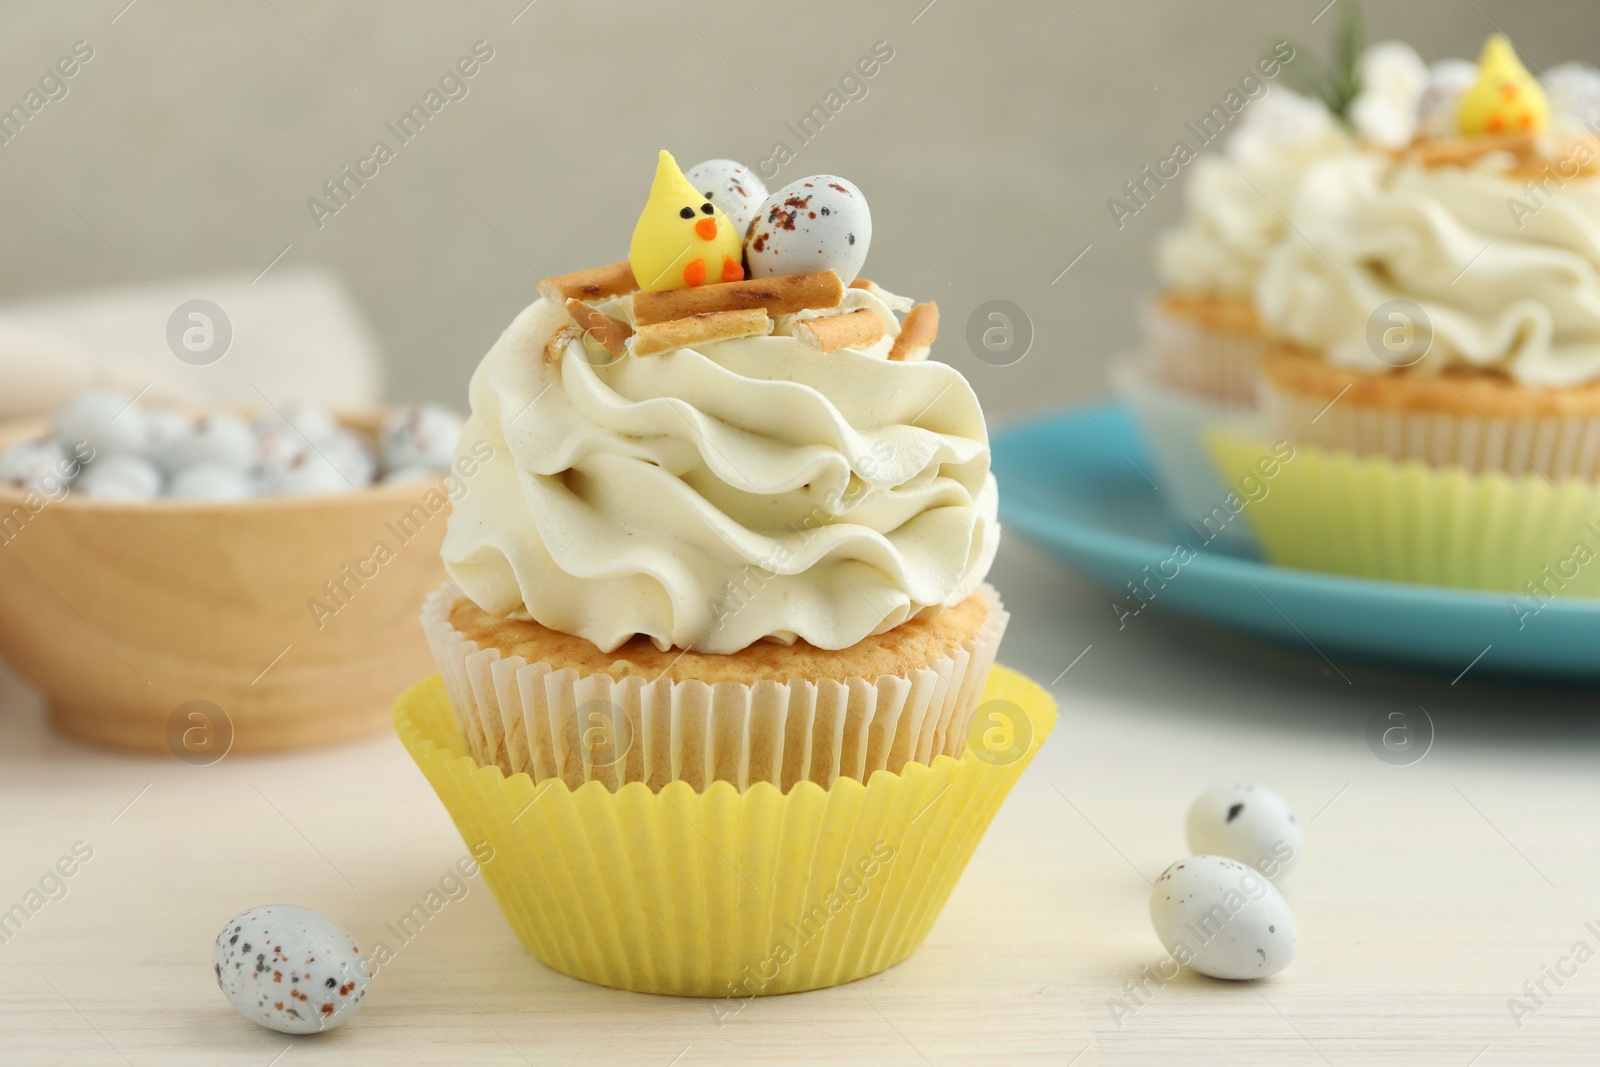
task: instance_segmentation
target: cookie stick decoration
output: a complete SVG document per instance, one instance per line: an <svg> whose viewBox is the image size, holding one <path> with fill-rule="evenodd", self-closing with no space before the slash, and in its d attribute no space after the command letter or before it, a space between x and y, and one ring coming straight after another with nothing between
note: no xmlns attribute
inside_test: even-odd
<svg viewBox="0 0 1600 1067"><path fill-rule="evenodd" d="M896 339L887 358L892 361L915 361L926 358L928 350L936 339L939 322L939 312L935 302L918 303L912 307L902 323L900 333Z"/></svg>
<svg viewBox="0 0 1600 1067"><path fill-rule="evenodd" d="M826 354L845 347L862 348L881 340L885 333L883 320L872 309L860 308L850 312L800 319L792 323L792 334L804 346L814 351Z"/></svg>
<svg viewBox="0 0 1600 1067"><path fill-rule="evenodd" d="M553 303L563 303L569 299L592 301L629 293L638 288L627 260L601 267L582 270L542 280L537 288L543 298Z"/></svg>
<svg viewBox="0 0 1600 1067"><path fill-rule="evenodd" d="M648 292L699 286L709 282L732 282L744 279L741 237L728 217L686 179L671 154L662 149L648 199L635 227L629 249L629 262L639 289Z"/></svg>
<svg viewBox="0 0 1600 1067"><path fill-rule="evenodd" d="M663 322L690 315L729 310L760 308L773 316L791 314L804 309L827 309L839 307L844 292L839 277L830 270L815 274L794 275L714 285L694 290L677 290L635 295L632 302L634 326Z"/></svg>

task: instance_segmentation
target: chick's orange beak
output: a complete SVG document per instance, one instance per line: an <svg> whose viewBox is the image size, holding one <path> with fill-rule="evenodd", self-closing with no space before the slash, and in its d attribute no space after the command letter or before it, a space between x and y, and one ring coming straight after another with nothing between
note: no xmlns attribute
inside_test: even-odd
<svg viewBox="0 0 1600 1067"><path fill-rule="evenodd" d="M717 235L717 222L712 218L706 217L697 221L694 228L699 237L708 241L713 240Z"/></svg>

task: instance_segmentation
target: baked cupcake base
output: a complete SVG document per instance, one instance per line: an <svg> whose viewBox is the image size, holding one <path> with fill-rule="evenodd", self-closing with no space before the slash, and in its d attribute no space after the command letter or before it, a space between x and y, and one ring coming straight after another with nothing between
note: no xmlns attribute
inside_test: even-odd
<svg viewBox="0 0 1600 1067"><path fill-rule="evenodd" d="M572 791L559 779L540 783L475 762L465 748L440 679L426 679L401 696L393 713L396 731L481 862L484 879L525 949L556 971L597 984L639 992L710 997L718 1015L735 1013L749 997L827 987L869 976L906 959L924 939L1001 803L1055 725L1054 701L1040 686L1002 667L993 668L982 700L1004 702L1015 729L1012 750L907 764L902 775L880 770L866 785L843 778L828 790L804 781L786 794L764 782L741 792L723 781L699 792L680 780L655 793L637 782L612 793L595 782Z"/></svg>
<svg viewBox="0 0 1600 1067"><path fill-rule="evenodd" d="M1250 297L1170 291L1157 298L1146 311L1146 326L1153 376L1174 390L1213 403L1248 409L1255 406L1256 380L1267 341Z"/></svg>
<svg viewBox="0 0 1600 1067"><path fill-rule="evenodd" d="M1368 373L1332 365L1315 353L1284 344L1270 348L1263 363L1260 395L1267 433L1276 439L1404 462L1412 459L1436 468L1457 467L1472 473L1499 472L1512 476L1600 482L1600 385L1561 388L1522 386L1494 373L1449 371L1429 376L1404 372Z"/></svg>
<svg viewBox="0 0 1600 1067"><path fill-rule="evenodd" d="M964 752L968 725L1009 618L992 587L984 585L969 599L930 617L915 619L840 651L762 642L730 656L659 650L640 637L608 654L587 641L530 622L497 618L484 613L448 584L431 595L421 619L467 744L477 762L543 780L556 777L575 789L592 780L612 789L637 781L656 791L677 780L699 791L719 780L742 790L764 781L787 791L804 780L828 787L841 778L864 781L874 772Z"/></svg>
<svg viewBox="0 0 1600 1067"><path fill-rule="evenodd" d="M1145 359L1127 358L1115 363L1111 375L1114 390L1132 409L1154 464L1158 490L1168 517L1184 531L1187 541L1249 549L1254 543L1251 528L1241 517L1232 483L1220 476L1204 444L1208 433L1218 429L1247 432L1255 428L1255 412L1238 406L1204 399L1180 391L1158 379L1155 368Z"/></svg>

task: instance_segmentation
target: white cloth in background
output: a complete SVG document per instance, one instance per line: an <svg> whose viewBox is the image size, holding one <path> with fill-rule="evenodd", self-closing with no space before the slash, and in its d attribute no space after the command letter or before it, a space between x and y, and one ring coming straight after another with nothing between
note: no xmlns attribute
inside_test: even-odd
<svg viewBox="0 0 1600 1067"><path fill-rule="evenodd" d="M0 421L46 415L75 393L92 388L109 389L132 396L144 388L143 401L187 405L200 403L204 398L193 387L127 357L91 352L34 327L19 325L0 313Z"/></svg>
<svg viewBox="0 0 1600 1067"><path fill-rule="evenodd" d="M140 403L233 404L258 407L295 398L344 408L374 404L382 390L382 364L374 336L343 282L332 273L315 269L279 268L252 284L247 276L216 276L33 299L0 306L0 420L48 414L77 391L105 387L133 395L145 390ZM168 323L180 306L199 298L220 307L233 334L225 353L208 365L192 365L177 358L168 342Z"/></svg>

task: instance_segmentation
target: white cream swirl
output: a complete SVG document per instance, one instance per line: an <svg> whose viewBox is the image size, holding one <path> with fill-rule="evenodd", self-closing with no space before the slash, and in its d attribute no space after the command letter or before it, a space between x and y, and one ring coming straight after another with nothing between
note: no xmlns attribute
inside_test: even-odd
<svg viewBox="0 0 1600 1067"><path fill-rule="evenodd" d="M1248 106L1241 124L1222 154L1198 159L1185 189L1185 216L1178 227L1162 235L1156 254L1162 281L1170 287L1188 291L1248 295L1258 276L1265 256L1285 230L1283 215L1299 177L1316 161L1351 148L1350 139L1322 104L1280 87Z"/></svg>
<svg viewBox="0 0 1600 1067"><path fill-rule="evenodd" d="M648 357L595 358L574 341L556 363L543 359L545 343L568 318L561 308L540 300L520 314L479 365L470 385L471 416L460 443L463 457L486 441L494 450L454 508L443 550L448 573L466 595L490 614L530 618L610 651L638 633L659 646L728 654L763 639L838 649L971 595L987 572L997 547L996 495L983 416L969 384L955 369L938 362L892 362L884 358L899 327L883 301L861 290L850 290L849 307L869 307L885 319L890 336L867 349L819 355L785 335L730 340Z"/></svg>
<svg viewBox="0 0 1600 1067"><path fill-rule="evenodd" d="M1422 167L1373 153L1327 160L1306 174L1289 213L1295 229L1272 251L1256 289L1257 306L1270 331L1326 353L1336 363L1367 370L1389 370L1395 363L1368 339L1369 319L1388 300L1406 300L1420 306L1432 328L1432 347L1413 373L1435 373L1452 366L1499 370L1526 386L1568 386L1600 380L1600 180L1579 179L1536 199L1494 159L1474 167Z"/></svg>

